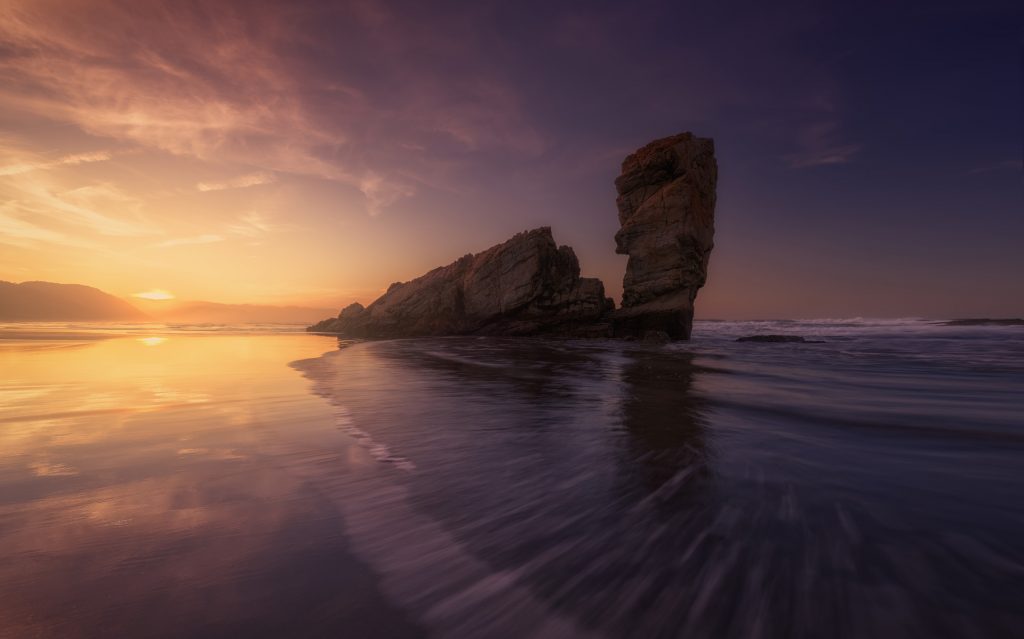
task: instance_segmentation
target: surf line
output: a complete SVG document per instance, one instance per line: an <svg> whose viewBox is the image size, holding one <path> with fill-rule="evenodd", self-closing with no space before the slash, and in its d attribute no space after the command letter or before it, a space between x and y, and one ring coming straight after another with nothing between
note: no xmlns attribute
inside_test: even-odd
<svg viewBox="0 0 1024 639"><path fill-rule="evenodd" d="M382 463L390 464L397 468L407 472L415 471L416 467L414 463L407 458L394 454L387 445L377 441L368 433L355 425L348 411L343 406L334 405L334 412L335 422L340 429L355 440L358 444L369 452L374 459Z"/></svg>

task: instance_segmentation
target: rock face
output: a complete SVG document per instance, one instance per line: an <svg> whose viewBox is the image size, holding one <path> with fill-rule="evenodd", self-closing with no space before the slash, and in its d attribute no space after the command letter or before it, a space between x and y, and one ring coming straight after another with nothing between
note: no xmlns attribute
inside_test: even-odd
<svg viewBox="0 0 1024 639"><path fill-rule="evenodd" d="M309 328L313 331L333 332L352 337L398 337L477 334L510 335L560 334L569 335L608 335L609 327L601 320L613 307L612 301L605 297L603 283L595 278L580 278L578 261L571 247L555 245L550 228L545 227L518 234L507 241L475 255L467 255L449 265L435 269L409 282L392 284L384 295L365 308L358 304L349 305L338 316Z"/></svg>
<svg viewBox="0 0 1024 639"><path fill-rule="evenodd" d="M550 335L639 338L649 341L690 338L694 300L705 279L713 241L717 170L712 140L685 133L651 142L626 158L616 182L620 228L615 237L618 252L629 256L625 277L622 308L616 312L599 279L580 278L578 261L571 247L556 245L547 227L518 234L506 242L475 255L469 255L411 281L393 284L384 295L365 308L359 304L348 305L340 314L307 329L353 337L387 338L438 335Z"/></svg>
<svg viewBox="0 0 1024 639"><path fill-rule="evenodd" d="M688 339L691 332L694 301L698 290L705 284L709 258L713 243L717 172L713 140L706 138L698 138L689 132L653 141L627 157L623 162L621 174L616 180L618 216L621 227L616 236L616 253L629 255L623 286L622 308L614 314L614 335L622 337L630 336L641 337L648 331L662 331L674 339Z"/></svg>

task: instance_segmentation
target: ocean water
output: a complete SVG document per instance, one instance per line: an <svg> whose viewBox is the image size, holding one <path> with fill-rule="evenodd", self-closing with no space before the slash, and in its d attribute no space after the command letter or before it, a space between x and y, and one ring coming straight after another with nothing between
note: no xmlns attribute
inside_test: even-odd
<svg viewBox="0 0 1024 639"><path fill-rule="evenodd" d="M1024 625L1024 327L954 327L918 320L854 321L697 322L691 342L662 345L623 342L457 338L356 342L300 333L296 327L0 326L0 636L719 637L1013 637ZM820 343L738 343L736 337L765 333L800 335Z"/></svg>

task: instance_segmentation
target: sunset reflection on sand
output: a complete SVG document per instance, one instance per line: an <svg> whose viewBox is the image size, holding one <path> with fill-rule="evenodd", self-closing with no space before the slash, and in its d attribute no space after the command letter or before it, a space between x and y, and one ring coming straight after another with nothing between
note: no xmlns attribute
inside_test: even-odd
<svg viewBox="0 0 1024 639"><path fill-rule="evenodd" d="M249 636L282 636L298 614L321 615L313 624L325 629L360 623L349 618L351 609L380 610L384 626L401 636L409 631L375 592L372 576L348 552L341 525L330 506L288 468L272 461L275 456L341 455L349 443L336 433L327 405L308 394L306 382L286 365L291 358L316 356L331 347L331 340L306 336L205 336L169 335L74 341L0 340L0 543L6 559L0 563L0 637L181 636L196 632L241 632ZM330 572L316 569L325 560L335 567Z"/></svg>

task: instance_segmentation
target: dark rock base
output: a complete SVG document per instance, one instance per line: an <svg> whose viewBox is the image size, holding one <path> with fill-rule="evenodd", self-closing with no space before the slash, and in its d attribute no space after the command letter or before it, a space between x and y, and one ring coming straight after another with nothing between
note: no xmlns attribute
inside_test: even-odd
<svg viewBox="0 0 1024 639"><path fill-rule="evenodd" d="M623 309L612 313L612 336L619 338L643 338L647 334L653 332L662 333L672 340L686 340L690 338L692 327L692 313L681 310L669 310L634 312L629 309Z"/></svg>

